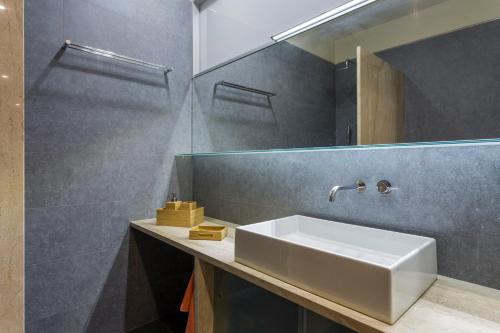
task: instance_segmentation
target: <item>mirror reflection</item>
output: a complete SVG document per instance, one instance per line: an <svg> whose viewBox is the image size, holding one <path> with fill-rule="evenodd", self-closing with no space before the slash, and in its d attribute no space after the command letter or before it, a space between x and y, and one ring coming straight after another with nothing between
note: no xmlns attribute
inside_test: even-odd
<svg viewBox="0 0 500 333"><path fill-rule="evenodd" d="M499 138L500 132L500 47L498 40L500 33L500 1L490 0L471 1L467 0L378 0L367 6L327 22L322 25L201 74L193 80L193 153L402 143Z"/></svg>

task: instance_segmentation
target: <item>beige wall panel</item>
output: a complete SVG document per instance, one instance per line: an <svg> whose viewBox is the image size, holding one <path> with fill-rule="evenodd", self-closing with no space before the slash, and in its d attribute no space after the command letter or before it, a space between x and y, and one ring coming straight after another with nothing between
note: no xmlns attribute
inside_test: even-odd
<svg viewBox="0 0 500 333"><path fill-rule="evenodd" d="M15 333L24 331L24 136L23 65L23 0L0 0L0 168L0 332L5 333Z"/></svg>

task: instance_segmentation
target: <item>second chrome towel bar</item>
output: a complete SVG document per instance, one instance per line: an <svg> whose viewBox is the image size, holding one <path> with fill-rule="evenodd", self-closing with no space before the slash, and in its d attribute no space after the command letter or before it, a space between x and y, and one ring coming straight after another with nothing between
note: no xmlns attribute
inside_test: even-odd
<svg viewBox="0 0 500 333"><path fill-rule="evenodd" d="M264 95L269 97L274 96L276 96L276 94L262 90L248 87L241 85L224 81L220 81L215 84L215 87L219 86L223 86L231 88L245 91L257 94Z"/></svg>

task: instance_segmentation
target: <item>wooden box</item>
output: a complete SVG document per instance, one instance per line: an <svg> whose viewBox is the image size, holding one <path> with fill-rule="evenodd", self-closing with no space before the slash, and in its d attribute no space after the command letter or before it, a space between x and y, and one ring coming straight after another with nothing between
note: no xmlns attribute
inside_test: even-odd
<svg viewBox="0 0 500 333"><path fill-rule="evenodd" d="M204 220L204 207L197 207L197 203L193 201L188 201L184 202L180 201L176 201L174 202L167 202L164 208L157 209L157 225L169 226L184 227L190 228L203 222Z"/></svg>
<svg viewBox="0 0 500 333"><path fill-rule="evenodd" d="M189 238L195 240L215 240L219 241L225 238L227 234L227 227L223 226L208 226L204 225L202 226L196 226L190 229L189 234Z"/></svg>

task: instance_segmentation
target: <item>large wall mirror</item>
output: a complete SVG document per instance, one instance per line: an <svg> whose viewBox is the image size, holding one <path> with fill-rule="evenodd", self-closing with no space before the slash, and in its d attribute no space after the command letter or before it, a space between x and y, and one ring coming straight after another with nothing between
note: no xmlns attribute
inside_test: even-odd
<svg viewBox="0 0 500 333"><path fill-rule="evenodd" d="M378 0L299 34L200 74L193 79L193 153L366 145L488 139L500 138L500 0Z"/></svg>

